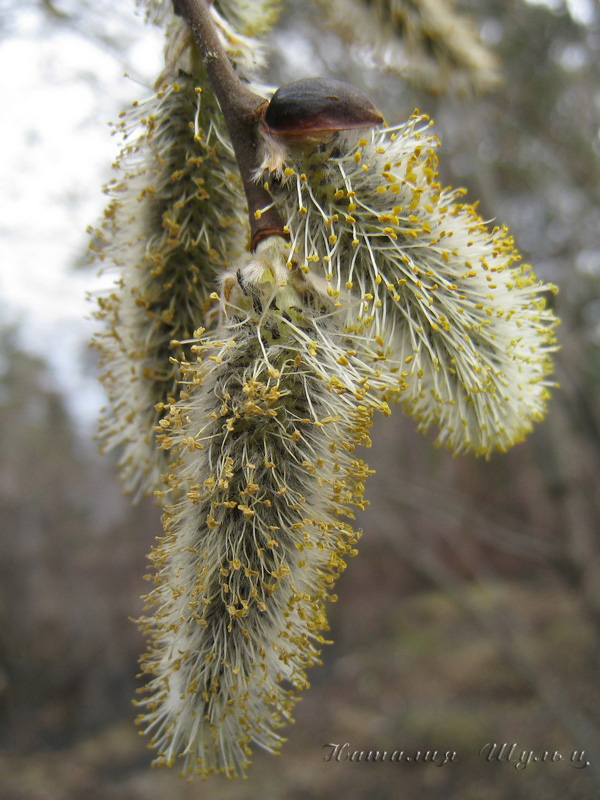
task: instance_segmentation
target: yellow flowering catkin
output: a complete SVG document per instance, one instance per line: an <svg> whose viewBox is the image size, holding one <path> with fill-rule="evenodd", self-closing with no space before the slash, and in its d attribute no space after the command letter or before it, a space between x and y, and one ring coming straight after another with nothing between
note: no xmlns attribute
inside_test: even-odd
<svg viewBox="0 0 600 800"><path fill-rule="evenodd" d="M336 0L316 0L323 11L323 19L348 40L366 47L376 62L389 69L397 71L406 79L419 87L435 93L446 91L464 95L492 90L500 81L497 61L493 54L479 39L475 26L469 17L458 13L452 0Z"/></svg>
<svg viewBox="0 0 600 800"><path fill-rule="evenodd" d="M505 450L523 438L544 414L549 394L556 320L544 297L555 288L538 282L530 266L521 263L512 238L504 227L490 230L473 205L463 202L464 191L441 187L437 167L438 140L430 131L430 119L416 112L404 125L368 132L362 140L344 135L309 153L290 149L285 166L271 180L271 189L291 234L291 252L313 275L326 283L328 292L345 312L345 329L378 343L400 368L396 373L400 402L425 430L432 424L439 429L438 441L457 451L468 450L487 455L494 450Z"/></svg>
<svg viewBox="0 0 600 800"><path fill-rule="evenodd" d="M122 176L109 185L108 192L114 196L93 244L99 259L120 269L116 288L100 298L97 316L104 321L104 329L94 339L101 352L102 378L109 400L99 426L103 449L121 448L120 475L127 491L149 493L159 486L161 473L166 469L166 459L155 446L153 428L162 416L165 405L176 399L178 372L170 345L171 340L187 338L202 324L217 271L229 266L243 251L247 236L247 216L233 151L224 133L219 111L210 90L198 88L195 77L181 72L176 82L165 86L145 103L138 103L122 123L123 134L130 138L141 128L143 132L122 150L117 166Z"/></svg>
<svg viewBox="0 0 600 800"><path fill-rule="evenodd" d="M252 264L225 279L223 288L225 319L218 330L197 340L197 362L183 367L187 388L164 422L161 443L172 450L163 538L152 554L156 585L147 598L152 614L140 622L150 644L141 665L151 677L139 722L159 752L156 764L171 764L181 757L184 772L223 772L233 777L245 771L252 742L276 752L282 741L277 729L290 718L297 691L307 687L306 669L317 663L326 623L325 604L347 557L354 554L357 535L341 518L352 517L352 506L363 507L362 491L368 469L354 454L356 444L367 444L373 409L389 412L368 387L381 388L374 364L358 359L336 327L329 303L300 275L287 271L285 243L276 237L261 243Z"/></svg>
<svg viewBox="0 0 600 800"><path fill-rule="evenodd" d="M211 12L214 16L218 16L234 27L241 34L247 36L257 36L266 34L271 29L278 19L280 7L280 0L213 0ZM146 20L155 24L164 26L173 20L173 0L136 0L136 4L139 8L144 9Z"/></svg>

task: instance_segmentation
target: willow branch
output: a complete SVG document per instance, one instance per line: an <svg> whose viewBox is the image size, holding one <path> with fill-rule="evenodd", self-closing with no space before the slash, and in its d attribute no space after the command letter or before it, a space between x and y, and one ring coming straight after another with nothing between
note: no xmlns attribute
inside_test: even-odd
<svg viewBox="0 0 600 800"><path fill-rule="evenodd" d="M288 236L283 230L283 222L277 210L273 206L256 217L254 213L272 205L272 198L262 185L253 180L253 173L257 165L257 126L260 113L267 101L249 90L236 73L220 41L211 16L207 0L173 0L175 10L189 25L206 70L211 87L219 103L236 157L248 205L252 251L262 239L272 235Z"/></svg>

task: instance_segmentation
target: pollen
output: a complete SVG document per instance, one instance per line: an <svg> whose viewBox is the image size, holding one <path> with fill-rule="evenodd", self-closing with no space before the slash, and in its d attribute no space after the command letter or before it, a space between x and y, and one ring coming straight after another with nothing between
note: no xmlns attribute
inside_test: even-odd
<svg viewBox="0 0 600 800"><path fill-rule="evenodd" d="M317 280L333 272L332 285L343 286L349 294L338 299L346 315L345 328L368 343L374 358L385 355L386 374L396 377L396 393L406 411L418 419L421 427L436 426L440 442L458 452L468 449L485 454L495 449L504 451L528 432L533 422L542 417L547 404L547 388L557 320L546 306L538 312L540 293L553 288L540 285L520 263L520 257L505 227L489 229L477 213L477 203L464 203L464 189L442 188L437 170L439 141L430 128L431 120L417 111L405 124L372 131L360 151L360 164L351 148L316 168L316 157L307 173L307 214L303 217L294 195L277 197L285 216L293 220L292 233L298 243L310 243L311 252L325 256L314 271ZM350 200L344 226L336 229L335 250L329 250L330 241L323 234L322 219L331 219L341 194ZM380 281L386 288L385 299L376 293ZM403 372L401 364L410 365L412 379ZM384 347L374 339L385 330ZM504 387L502 392L492 391L492 382ZM504 346L508 341L519 341L519 346ZM461 383L458 375L472 376ZM518 383L509 376L519 374Z"/></svg>

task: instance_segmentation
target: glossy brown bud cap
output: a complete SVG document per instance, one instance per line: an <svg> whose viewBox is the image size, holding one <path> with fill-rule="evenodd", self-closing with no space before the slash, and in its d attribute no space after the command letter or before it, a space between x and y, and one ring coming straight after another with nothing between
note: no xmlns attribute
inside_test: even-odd
<svg viewBox="0 0 600 800"><path fill-rule="evenodd" d="M292 82L279 88L269 102L264 115L264 124L269 133L290 136L302 136L330 131L347 130L372 127L383 122L383 117L366 96L354 86L334 79L320 78L309 78Z"/></svg>

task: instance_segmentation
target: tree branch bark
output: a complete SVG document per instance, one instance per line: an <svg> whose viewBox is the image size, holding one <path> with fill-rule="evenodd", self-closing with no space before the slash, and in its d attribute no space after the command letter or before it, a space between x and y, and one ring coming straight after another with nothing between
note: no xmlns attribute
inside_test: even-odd
<svg viewBox="0 0 600 800"><path fill-rule="evenodd" d="M266 105L267 101L249 90L238 77L220 41L211 16L208 0L173 0L176 13L183 17L190 27L197 47L207 72L210 84L222 111L238 164L248 204L252 252L261 240L272 235L287 237L281 217L274 206L263 212L257 220L255 213L271 205L272 198L262 185L253 180L253 172L257 165L257 126L261 111Z"/></svg>

